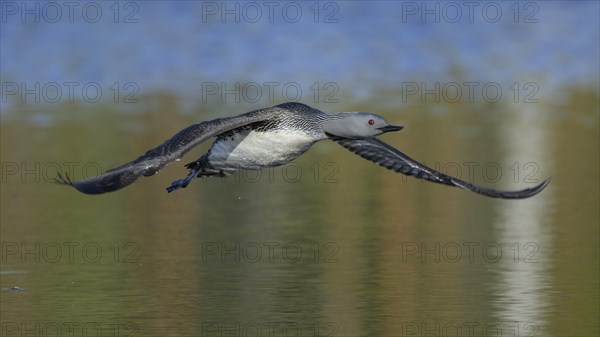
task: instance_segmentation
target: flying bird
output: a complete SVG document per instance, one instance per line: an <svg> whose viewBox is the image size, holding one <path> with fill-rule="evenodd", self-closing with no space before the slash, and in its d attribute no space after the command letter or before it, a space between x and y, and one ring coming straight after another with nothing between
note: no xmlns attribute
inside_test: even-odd
<svg viewBox="0 0 600 337"><path fill-rule="evenodd" d="M304 104L291 102L249 112L233 117L216 119L192 125L182 130L166 141L133 161L91 178L76 182L71 181L70 177L59 173L55 181L61 184L69 185L86 194L98 194L115 191L130 185L141 177L154 175L171 162L180 160L190 149L211 138L216 138L207 153L185 166L189 171L187 177L175 181L167 188L168 192L187 187L193 178L207 176L225 177L239 170L255 170L283 165L299 157L318 141L331 140L363 158L396 172L433 182L461 188L490 197L508 199L523 199L537 194L549 184L549 178L534 187L516 191L503 191L479 186L447 175L432 169L414 160L376 137L382 134L402 130L403 126L390 125L382 116L365 112L343 112L327 114Z"/></svg>

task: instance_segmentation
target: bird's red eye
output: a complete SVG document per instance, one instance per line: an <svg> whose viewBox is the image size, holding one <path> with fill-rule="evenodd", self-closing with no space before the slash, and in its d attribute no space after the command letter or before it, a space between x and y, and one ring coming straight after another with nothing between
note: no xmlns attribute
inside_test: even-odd
<svg viewBox="0 0 600 337"><path fill-rule="evenodd" d="M376 122L372 119L371 118L368 122L369 125L374 125L375 123Z"/></svg>

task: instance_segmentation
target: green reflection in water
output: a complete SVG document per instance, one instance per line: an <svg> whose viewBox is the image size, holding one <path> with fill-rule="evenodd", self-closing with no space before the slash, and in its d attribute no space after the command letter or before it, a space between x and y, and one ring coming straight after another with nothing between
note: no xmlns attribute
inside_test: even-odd
<svg viewBox="0 0 600 337"><path fill-rule="evenodd" d="M292 165L260 172L248 172L226 179L196 180L185 190L167 195L163 188L187 173L181 162L122 191L104 196L86 196L50 183L56 168L74 167L76 179L130 160L194 121L218 117L217 111L233 111L235 107L209 107L192 116L179 114L169 98L157 99L146 111L131 113L77 106L39 112L23 108L2 118L2 289L18 285L23 291L2 290L2 323L63 322L103 322L105 330L112 324L143 335L205 335L228 329L250 333L251 329L301 331L303 335L396 335L424 328L442 329L477 321L477 329L497 322L507 331L531 328L531 319L542 335L594 335L597 331L598 301L598 96L572 89L570 99L560 106L540 106L525 116L519 107L505 113L502 106L467 107L463 105L405 106L400 113L372 102L338 109L377 111L408 126L403 132L383 138L417 159L468 178L466 162L499 163L503 173L496 183L476 169L473 181L492 186L513 187L526 185L522 170L515 183L511 165L518 161L521 171L529 160L539 165L535 178L554 177L551 186L539 196L542 206L531 203L531 210L544 215L534 220L545 238L513 235L520 243L537 242L539 262L535 267L517 266L541 274L533 283L517 284L502 276L515 270L510 242L503 242L502 215L518 211L513 202L488 199L459 190L408 179L364 161L332 143L319 144ZM506 122L518 124L525 119L546 137L545 148L525 154L515 153L504 143ZM518 326L511 326L510 288L523 287L541 299L541 305L524 314ZM470 263L465 246L468 242L500 244L504 249L501 263L491 262L476 254ZM453 244L462 247L462 257L456 262L451 261ZM43 113L52 114L47 125L36 122ZM524 218L516 227L533 227L532 221ZM185 159L192 160L206 149L205 145ZM423 245L435 253L411 252ZM522 144L529 145L531 135L521 134Z"/></svg>

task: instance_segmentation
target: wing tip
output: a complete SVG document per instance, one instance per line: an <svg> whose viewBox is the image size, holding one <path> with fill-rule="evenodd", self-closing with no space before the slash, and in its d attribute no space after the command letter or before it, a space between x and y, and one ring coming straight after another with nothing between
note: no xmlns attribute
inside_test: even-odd
<svg viewBox="0 0 600 337"><path fill-rule="evenodd" d="M53 182L59 185L69 186L72 187L78 191L85 194L99 194L107 192L106 190L95 188L84 182L86 181L80 182L73 182L66 171L63 176L59 171L57 175L53 180Z"/></svg>
<svg viewBox="0 0 600 337"><path fill-rule="evenodd" d="M542 191L548 186L551 181L551 177L549 177L537 185L533 187L517 191L505 192L498 196L504 199L523 199L532 197L538 194Z"/></svg>
<svg viewBox="0 0 600 337"><path fill-rule="evenodd" d="M536 186L532 188L532 192L534 192L529 196L531 196L535 195L539 193L543 190L548 186L552 179L551 175L550 177L546 178L546 179Z"/></svg>
<svg viewBox="0 0 600 337"><path fill-rule="evenodd" d="M66 185L74 187L74 185L67 172L64 173L64 177L61 173L62 172L58 172L56 177L53 180L54 183L61 185Z"/></svg>

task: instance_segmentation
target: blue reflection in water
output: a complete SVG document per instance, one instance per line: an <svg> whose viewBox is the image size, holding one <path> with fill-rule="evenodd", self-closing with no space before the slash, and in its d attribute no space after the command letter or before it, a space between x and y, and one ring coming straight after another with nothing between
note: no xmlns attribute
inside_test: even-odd
<svg viewBox="0 0 600 337"><path fill-rule="evenodd" d="M442 3L382 2L374 6L367 2L279 3L272 8L260 3L248 6L242 2L157 2L95 3L102 13L95 17L92 6L75 7L72 16L64 4L60 15L54 14L56 5L14 2L18 8L3 8L1 73L3 82L26 82L30 89L33 82L62 84L64 100L70 87L63 82L77 82L76 93L88 82L98 83L103 91L103 98L113 98L117 89L110 87L117 82L123 95L135 89L123 87L129 82L135 82L140 93L163 91L194 97L202 90L202 83L209 81L230 81L278 82L278 91L289 81L302 83L303 98L310 97L308 86L315 81L334 81L350 94L370 95L367 87L399 87L402 81L434 79L438 81L457 80L455 70L468 81L494 81L498 82L531 81L543 82L542 93L553 96L552 90L564 84L597 83L599 46L591 41L598 41L597 2L568 3L550 2L520 4L517 9L514 3L478 3L472 8L456 3L450 7ZM40 5L40 15L22 13L21 9L34 9Z"/></svg>

